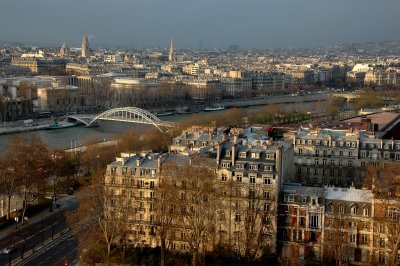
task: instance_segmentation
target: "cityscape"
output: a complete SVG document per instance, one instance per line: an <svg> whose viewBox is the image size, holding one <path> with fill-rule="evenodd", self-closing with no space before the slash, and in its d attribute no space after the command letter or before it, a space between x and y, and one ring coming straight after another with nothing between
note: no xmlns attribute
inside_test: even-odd
<svg viewBox="0 0 400 266"><path fill-rule="evenodd" d="M395 0L382 3L370 1L349 3L339 0L336 7L304 0L232 2L225 1L186 3L173 0L168 4L158 1L94 1L58 3L42 0L35 3L0 2L0 34L0 265L303 265L400 265L400 46L397 10L400 6ZM76 11L76 21L68 15Z"/></svg>

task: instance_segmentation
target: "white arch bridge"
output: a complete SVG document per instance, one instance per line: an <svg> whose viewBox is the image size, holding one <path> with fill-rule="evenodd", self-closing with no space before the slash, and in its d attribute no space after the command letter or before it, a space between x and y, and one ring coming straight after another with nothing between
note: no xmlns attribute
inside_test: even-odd
<svg viewBox="0 0 400 266"><path fill-rule="evenodd" d="M82 115L67 115L68 120L73 120L76 122L84 124L88 127L94 126L98 120L104 120L125 122L154 125L157 128L162 132L166 132L162 129L168 129L174 127L175 123L167 121L163 121L153 114L145 110L135 107L124 107L120 108L116 108L108 110L96 116Z"/></svg>

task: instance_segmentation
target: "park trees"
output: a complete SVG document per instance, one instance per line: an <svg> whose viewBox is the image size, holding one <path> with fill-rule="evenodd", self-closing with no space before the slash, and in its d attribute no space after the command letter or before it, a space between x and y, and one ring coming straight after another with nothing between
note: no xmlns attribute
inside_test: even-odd
<svg viewBox="0 0 400 266"><path fill-rule="evenodd" d="M52 166L52 160L47 145L43 143L40 139L34 137L30 138L24 138L16 137L11 139L9 146L7 148L7 161L11 171L10 174L10 178L14 178L20 185L23 202L22 211L22 223L24 223L25 213L29 203L33 198L35 188L38 196L40 189L45 186L45 178L51 174Z"/></svg>

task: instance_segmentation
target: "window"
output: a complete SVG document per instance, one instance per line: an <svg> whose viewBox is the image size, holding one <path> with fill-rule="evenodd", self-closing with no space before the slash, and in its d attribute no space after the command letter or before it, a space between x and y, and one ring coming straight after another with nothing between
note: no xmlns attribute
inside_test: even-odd
<svg viewBox="0 0 400 266"><path fill-rule="evenodd" d="M369 225L368 222L363 222L363 229L368 229Z"/></svg>
<svg viewBox="0 0 400 266"><path fill-rule="evenodd" d="M227 177L226 174L222 174L221 177L221 181L225 181L223 182L227 181Z"/></svg>
<svg viewBox="0 0 400 266"><path fill-rule="evenodd" d="M317 198L313 198L315 197L311 198L311 201L312 205L317 205Z"/></svg>
<svg viewBox="0 0 400 266"><path fill-rule="evenodd" d="M368 243L368 235L366 234L361 234L361 244L367 245Z"/></svg>
<svg viewBox="0 0 400 266"><path fill-rule="evenodd" d="M249 196L250 198L254 198L256 195L255 190L249 190Z"/></svg>
<svg viewBox="0 0 400 266"><path fill-rule="evenodd" d="M300 227L304 227L305 225L305 217L300 217L299 224Z"/></svg>
<svg viewBox="0 0 400 266"><path fill-rule="evenodd" d="M344 214L345 212L345 206L341 206L343 205L339 206L338 210L340 214Z"/></svg>
<svg viewBox="0 0 400 266"><path fill-rule="evenodd" d="M339 161L338 165L341 166L342 166L342 160L339 160Z"/></svg>
<svg viewBox="0 0 400 266"><path fill-rule="evenodd" d="M303 233L302 230L299 230L298 233L298 241L302 241L303 237L302 238Z"/></svg>
<svg viewBox="0 0 400 266"><path fill-rule="evenodd" d="M260 157L260 153L256 152L252 152L251 155L251 157L255 159L259 159Z"/></svg>
<svg viewBox="0 0 400 266"><path fill-rule="evenodd" d="M235 222L240 222L240 215L241 214L237 213L235 215Z"/></svg>
<svg viewBox="0 0 400 266"><path fill-rule="evenodd" d="M379 244L381 248L385 248L385 238L384 237L380 237Z"/></svg>
<svg viewBox="0 0 400 266"><path fill-rule="evenodd" d="M294 195L293 194L289 194L288 197L288 202L294 202Z"/></svg>
<svg viewBox="0 0 400 266"><path fill-rule="evenodd" d="M264 191L263 193L263 197L266 199L270 199L270 192L268 191Z"/></svg>
<svg viewBox="0 0 400 266"><path fill-rule="evenodd" d="M351 206L351 214L352 214L356 215L357 213L357 207L353 206L352 208Z"/></svg>
<svg viewBox="0 0 400 266"><path fill-rule="evenodd" d="M238 182L242 182L242 174L236 174L237 183Z"/></svg>
<svg viewBox="0 0 400 266"><path fill-rule="evenodd" d="M388 213L389 218L396 220L399 220L400 216L399 213L396 208L389 208Z"/></svg>
<svg viewBox="0 0 400 266"><path fill-rule="evenodd" d="M317 159L315 159L315 165L319 165L319 160Z"/></svg>
<svg viewBox="0 0 400 266"><path fill-rule="evenodd" d="M352 167L352 161L348 161L348 167Z"/></svg>
<svg viewBox="0 0 400 266"><path fill-rule="evenodd" d="M251 164L250 166L250 170L258 170L258 165L256 164Z"/></svg>
<svg viewBox="0 0 400 266"><path fill-rule="evenodd" d="M303 205L304 204L307 203L307 197L303 197L302 200Z"/></svg>
<svg viewBox="0 0 400 266"><path fill-rule="evenodd" d="M309 219L310 223L309 227L312 228L318 228L319 226L319 216L315 214L310 214Z"/></svg>
<svg viewBox="0 0 400 266"><path fill-rule="evenodd" d="M255 184L256 182L256 178L254 177L250 177L250 182L251 184Z"/></svg>
<svg viewBox="0 0 400 266"><path fill-rule="evenodd" d="M356 234L349 234L349 242L352 243L356 243Z"/></svg>
<svg viewBox="0 0 400 266"><path fill-rule="evenodd" d="M230 163L222 163L222 168L229 168L230 167Z"/></svg>
<svg viewBox="0 0 400 266"><path fill-rule="evenodd" d="M236 163L236 168L239 169L244 169L244 164L242 163L238 163L237 165Z"/></svg>
<svg viewBox="0 0 400 266"><path fill-rule="evenodd" d="M272 182L271 178L264 178L264 184L268 184L266 185L272 184Z"/></svg>
<svg viewBox="0 0 400 266"><path fill-rule="evenodd" d="M235 206L236 210L239 210L240 208L240 203L239 202L235 202Z"/></svg>
<svg viewBox="0 0 400 266"><path fill-rule="evenodd" d="M378 259L380 264L386 264L386 257L384 252L382 251L380 251L379 254Z"/></svg>
<svg viewBox="0 0 400 266"><path fill-rule="evenodd" d="M380 233L385 233L385 224L379 224L379 229Z"/></svg>
<svg viewBox="0 0 400 266"><path fill-rule="evenodd" d="M239 155L240 158L246 158L246 152L240 152Z"/></svg>
<svg viewBox="0 0 400 266"><path fill-rule="evenodd" d="M300 147L300 149L298 149L298 153L301 154L303 153L303 151Z"/></svg>

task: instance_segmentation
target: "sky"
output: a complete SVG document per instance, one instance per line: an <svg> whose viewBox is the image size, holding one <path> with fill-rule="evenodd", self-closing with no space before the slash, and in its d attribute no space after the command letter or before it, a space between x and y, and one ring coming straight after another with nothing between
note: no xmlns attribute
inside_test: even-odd
<svg viewBox="0 0 400 266"><path fill-rule="evenodd" d="M236 44L243 48L292 47L318 47L344 43L375 41L400 40L400 0L394 0L0 0L0 41L59 45L66 41L70 47L79 47L84 33L88 35L91 46L96 48L103 47L145 48L168 47L172 36L177 48L225 48L232 44Z"/></svg>

